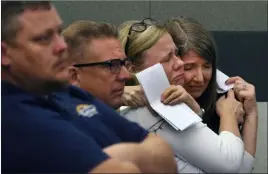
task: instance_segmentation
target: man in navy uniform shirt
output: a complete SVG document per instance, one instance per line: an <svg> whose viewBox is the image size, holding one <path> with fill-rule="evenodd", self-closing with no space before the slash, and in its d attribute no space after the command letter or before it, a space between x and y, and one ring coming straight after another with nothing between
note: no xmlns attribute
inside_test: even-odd
<svg viewBox="0 0 268 174"><path fill-rule="evenodd" d="M112 173L160 172L172 173L176 172L176 164L173 158L171 148L158 136L149 134L136 124L128 121L119 116L111 109L86 92L78 88L68 86L69 67L70 62L65 55L67 46L60 34L62 22L56 10L50 2L38 1L29 2L25 1L1 1L2 19L2 36L1 40L2 56L1 62L2 72L2 155L2 173L19 173L24 172L31 173L80 173L88 172L97 173L108 172Z"/></svg>

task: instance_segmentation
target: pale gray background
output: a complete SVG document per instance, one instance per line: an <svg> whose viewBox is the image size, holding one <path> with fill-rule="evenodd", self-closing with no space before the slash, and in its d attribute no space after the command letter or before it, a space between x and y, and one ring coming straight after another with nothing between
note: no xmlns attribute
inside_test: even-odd
<svg viewBox="0 0 268 174"><path fill-rule="evenodd" d="M157 1L94 1L69 2L54 2L58 10L64 21L64 26L68 25L72 22L76 20L86 19L89 20L108 22L118 25L125 21L135 19L139 20L149 16L162 22L170 17L183 15L195 18L200 22L206 26L206 28L212 31L244 31L263 32L267 31L267 8L268 4L267 1L249 1L245 2L237 1L212 1L207 2L203 1L190 2L178 1L165 2ZM256 162L254 173L267 173L267 102L258 102L259 114L259 125L257 149ZM258 81L259 85L267 85L267 77L265 77L262 82ZM263 60L267 60L267 53L264 53ZM264 96L265 100L263 101L268 101L268 96ZM254 73L254 71L249 71L249 73ZM260 74L256 74L258 77Z"/></svg>
<svg viewBox="0 0 268 174"><path fill-rule="evenodd" d="M259 115L259 124L257 146L256 159L254 173L267 173L267 115L268 103L266 102L260 102L258 103Z"/></svg>

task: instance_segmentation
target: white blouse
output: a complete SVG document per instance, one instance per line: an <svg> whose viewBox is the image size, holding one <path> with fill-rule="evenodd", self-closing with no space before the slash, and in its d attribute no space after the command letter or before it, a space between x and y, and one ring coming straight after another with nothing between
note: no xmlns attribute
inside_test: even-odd
<svg viewBox="0 0 268 174"><path fill-rule="evenodd" d="M120 114L129 120L137 123L150 132L154 132L164 138L172 147L174 151L180 173L248 173L252 172L254 162L254 158L248 153L244 151L244 146L243 141L232 133L227 131L223 131L218 135L209 128L202 122L196 124L182 131L177 131L160 117L160 116L152 114L147 107L144 107L136 109L132 109L128 107L120 108Z"/></svg>

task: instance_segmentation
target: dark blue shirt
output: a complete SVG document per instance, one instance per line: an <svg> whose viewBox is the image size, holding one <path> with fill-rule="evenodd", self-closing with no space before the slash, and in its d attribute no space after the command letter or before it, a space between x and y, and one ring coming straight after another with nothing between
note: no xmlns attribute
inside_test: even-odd
<svg viewBox="0 0 268 174"><path fill-rule="evenodd" d="M6 82L2 81L2 161L2 172L14 172L18 173L25 172L45 173L49 172L60 173L76 173L87 172L108 158L106 154L102 152L102 148L120 142L140 142L149 134L142 128L135 123L130 122L118 115L115 111L96 99L88 93L76 87L70 87L60 92L48 96L40 97L32 95Z"/></svg>

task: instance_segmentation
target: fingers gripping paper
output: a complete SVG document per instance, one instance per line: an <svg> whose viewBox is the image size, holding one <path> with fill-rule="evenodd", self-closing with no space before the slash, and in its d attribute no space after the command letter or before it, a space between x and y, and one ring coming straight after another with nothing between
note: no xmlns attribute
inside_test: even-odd
<svg viewBox="0 0 268 174"><path fill-rule="evenodd" d="M161 64L157 64L153 66L149 68L148 68L141 72L136 74L136 76L143 88L146 96L149 102L151 107L162 117L172 126L177 130L183 130L198 122L200 122L202 119L184 103L178 104L173 106L165 105L161 102L161 95L164 91L164 90L170 86L170 85L164 70Z"/></svg>
<svg viewBox="0 0 268 174"><path fill-rule="evenodd" d="M217 69L216 75L217 87L217 92L220 93L224 93L233 88L234 85L233 84L227 85L225 83L227 79L228 81L229 77L225 74L221 72L221 71Z"/></svg>

